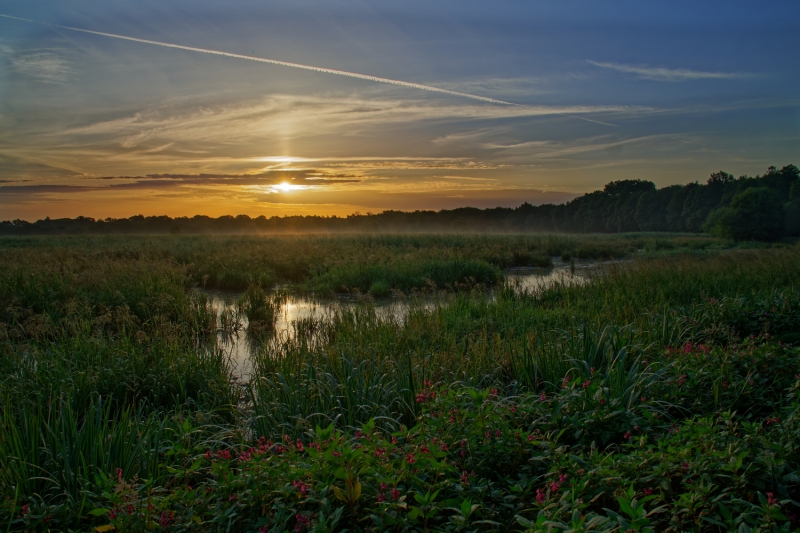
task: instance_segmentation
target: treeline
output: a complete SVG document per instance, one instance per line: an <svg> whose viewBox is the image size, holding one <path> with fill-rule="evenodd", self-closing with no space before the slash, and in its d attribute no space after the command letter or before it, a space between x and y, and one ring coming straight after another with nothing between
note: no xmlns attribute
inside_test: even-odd
<svg viewBox="0 0 800 533"><path fill-rule="evenodd" d="M775 240L783 237L800 235L800 170L793 164L779 169L770 166L764 175L755 177L741 176L737 178L723 171L712 174L705 184L693 183L657 189L654 183L644 180L623 180L609 183L603 189L580 196L567 203L536 206L526 203L516 208L464 208L436 211L387 211L377 214L355 214L345 217L298 216L276 217L223 216L215 218L200 215L192 217L144 216L98 219L79 217L72 219L43 219L32 223L22 220L0 221L0 235L117 234L167 233L178 234L224 233L425 232L586 232L608 233L640 231L675 232L706 232L738 240Z"/></svg>

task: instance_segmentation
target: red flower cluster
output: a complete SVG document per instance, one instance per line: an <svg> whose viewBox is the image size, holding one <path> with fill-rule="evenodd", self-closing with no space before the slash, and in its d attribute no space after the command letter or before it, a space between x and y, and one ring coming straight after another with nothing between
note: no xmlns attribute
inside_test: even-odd
<svg viewBox="0 0 800 533"><path fill-rule="evenodd" d="M166 528L170 526L174 521L174 512L170 511L163 511L160 516L158 522L162 528Z"/></svg>
<svg viewBox="0 0 800 533"><path fill-rule="evenodd" d="M299 480L294 480L293 483L294 489L302 496L306 495L308 491L308 485L307 485L303 482Z"/></svg>
<svg viewBox="0 0 800 533"><path fill-rule="evenodd" d="M295 530L294 528L295 533L299 533L309 527L311 523L311 517L304 515L298 513L295 517L296 521Z"/></svg>

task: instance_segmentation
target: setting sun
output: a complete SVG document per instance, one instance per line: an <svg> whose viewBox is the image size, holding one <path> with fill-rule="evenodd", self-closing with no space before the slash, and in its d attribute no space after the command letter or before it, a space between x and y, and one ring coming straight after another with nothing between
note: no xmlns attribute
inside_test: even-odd
<svg viewBox="0 0 800 533"><path fill-rule="evenodd" d="M303 186L297 185L292 184L287 182L282 182L273 186L273 189L282 192L287 192L297 190L304 188Z"/></svg>

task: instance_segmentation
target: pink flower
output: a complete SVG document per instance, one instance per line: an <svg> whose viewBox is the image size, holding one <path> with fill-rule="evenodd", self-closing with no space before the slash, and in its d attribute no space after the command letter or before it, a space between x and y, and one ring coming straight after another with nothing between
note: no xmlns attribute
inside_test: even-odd
<svg viewBox="0 0 800 533"><path fill-rule="evenodd" d="M293 483L294 489L300 493L302 495L306 495L308 491L308 487L306 484L299 480L294 480Z"/></svg>
<svg viewBox="0 0 800 533"><path fill-rule="evenodd" d="M547 497L546 496L545 491L540 488L536 490L536 499L538 504L543 505L546 501Z"/></svg>
<svg viewBox="0 0 800 533"><path fill-rule="evenodd" d="M582 389L586 389L587 388L591 385L591 381L589 380L588 380L582 383Z"/></svg>
<svg viewBox="0 0 800 533"><path fill-rule="evenodd" d="M689 468L689 464L685 462L681 464L681 465L684 471L687 471Z"/></svg>
<svg viewBox="0 0 800 533"><path fill-rule="evenodd" d="M405 459L409 464L413 464L417 462L416 458L415 457L412 453L410 453L406 455Z"/></svg>
<svg viewBox="0 0 800 533"><path fill-rule="evenodd" d="M468 484L469 482L467 471L463 471L461 476L461 480L463 484Z"/></svg>
<svg viewBox="0 0 800 533"><path fill-rule="evenodd" d="M643 491L646 496L648 496L652 494L654 492L652 488L644 488Z"/></svg>
<svg viewBox="0 0 800 533"><path fill-rule="evenodd" d="M400 498L400 493L398 489L397 488L393 488L390 493L392 498L392 499L397 500Z"/></svg>
<svg viewBox="0 0 800 533"><path fill-rule="evenodd" d="M564 484L567 480L568 479L567 475L563 474L559 474L559 484Z"/></svg>
<svg viewBox="0 0 800 533"><path fill-rule="evenodd" d="M779 501L775 498L773 493L768 491L767 495L768 499L768 504L771 506L775 505L779 505Z"/></svg>
<svg viewBox="0 0 800 533"><path fill-rule="evenodd" d="M424 446L424 445L420 447L419 450L421 453L426 454L430 453L430 449L426 446Z"/></svg>
<svg viewBox="0 0 800 533"><path fill-rule="evenodd" d="M334 457L340 457L342 455L341 452L336 451L332 451L334 452L331 452Z"/></svg>
<svg viewBox="0 0 800 533"><path fill-rule="evenodd" d="M122 481L123 477L123 472L122 468L117 468L116 471L116 476L118 479L118 480Z"/></svg>
<svg viewBox="0 0 800 533"><path fill-rule="evenodd" d="M496 388L492 388L491 391L491 395L494 396L498 396L498 389Z"/></svg>
<svg viewBox="0 0 800 533"><path fill-rule="evenodd" d="M29 505L27 504L26 504L22 506L22 516L24 517L28 515L30 511L29 509Z"/></svg>
<svg viewBox="0 0 800 533"><path fill-rule="evenodd" d="M560 488L560 484L554 481L550 483L549 488L551 492L557 492Z"/></svg>
<svg viewBox="0 0 800 533"><path fill-rule="evenodd" d="M296 520L295 533L299 533L305 529L310 525L310 518L307 516L298 514L295 515Z"/></svg>
<svg viewBox="0 0 800 533"><path fill-rule="evenodd" d="M378 503L382 503L385 499L385 498L384 494L379 492L377 495L377 499L376 497Z"/></svg>
<svg viewBox="0 0 800 533"><path fill-rule="evenodd" d="M631 439L631 435L632 437L630 430L623 435L623 437L626 441L627 440Z"/></svg>
<svg viewBox="0 0 800 533"><path fill-rule="evenodd" d="M540 394L539 399L542 402L546 401L547 399L546 391L543 390Z"/></svg>
<svg viewBox="0 0 800 533"><path fill-rule="evenodd" d="M170 511L165 511L160 514L159 520L159 524L162 528L166 528L173 523L174 519L174 512Z"/></svg>

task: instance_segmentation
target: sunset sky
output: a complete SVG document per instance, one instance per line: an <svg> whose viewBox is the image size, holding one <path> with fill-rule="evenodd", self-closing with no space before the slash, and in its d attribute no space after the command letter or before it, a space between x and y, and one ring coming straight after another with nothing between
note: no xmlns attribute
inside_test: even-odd
<svg viewBox="0 0 800 533"><path fill-rule="evenodd" d="M617 179L647 178L660 186L706 179L715 170L754 175L773 165L800 164L800 2L596 1L309 1L305 0L37 1L0 0L0 21L0 220L86 215L98 218L161 214L180 216L335 214L475 206L486 207L561 202ZM415 87L201 51L205 49L428 86ZM125 39L120 36L199 49L190 50Z"/></svg>

